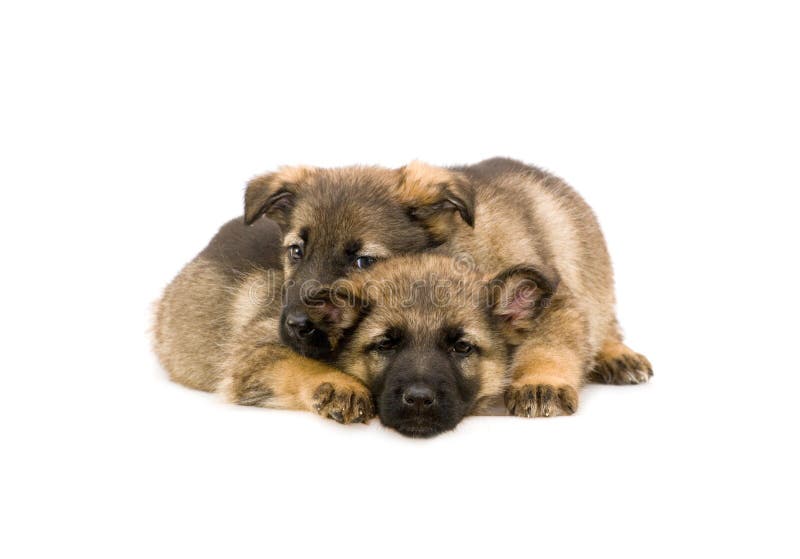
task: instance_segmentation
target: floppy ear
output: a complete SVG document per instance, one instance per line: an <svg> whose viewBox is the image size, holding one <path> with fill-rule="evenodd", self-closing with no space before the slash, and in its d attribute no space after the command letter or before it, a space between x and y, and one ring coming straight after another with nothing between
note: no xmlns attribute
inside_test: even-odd
<svg viewBox="0 0 800 559"><path fill-rule="evenodd" d="M310 167L284 167L277 172L259 176L248 182L245 194L245 209L244 218L245 224L249 225L262 215L266 215L278 222L281 227L285 226L289 219L296 200L298 186L314 171Z"/></svg>
<svg viewBox="0 0 800 559"><path fill-rule="evenodd" d="M412 217L422 222L436 240L442 242L446 240L459 218L471 227L474 227L474 190L464 175L457 172L415 161L400 169L401 180L399 190L400 201L409 207L409 212Z"/></svg>
<svg viewBox="0 0 800 559"><path fill-rule="evenodd" d="M559 284L559 276L553 271L526 265L518 265L505 270L489 281L489 306L501 329L506 336L528 332L532 330L536 318L549 306Z"/></svg>
<svg viewBox="0 0 800 559"><path fill-rule="evenodd" d="M333 285L323 288L308 296L304 302L308 316L312 321L325 329L332 347L335 348L348 330L355 328L369 310L369 305L361 296L357 287L354 283L347 280L337 280Z"/></svg>

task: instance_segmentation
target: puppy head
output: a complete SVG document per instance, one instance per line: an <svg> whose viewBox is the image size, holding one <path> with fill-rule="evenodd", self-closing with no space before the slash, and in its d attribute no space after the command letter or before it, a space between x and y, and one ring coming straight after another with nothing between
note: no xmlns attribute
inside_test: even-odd
<svg viewBox="0 0 800 559"><path fill-rule="evenodd" d="M255 178L248 184L245 195L245 222L249 224L263 217L272 219L280 225L283 237L285 278L280 332L283 340L301 354L322 359L331 358L333 349L321 325L314 322L304 310L303 300L308 294L339 279L366 269L378 260L392 256L421 251L431 246L431 238L422 222L410 215L408 208L392 195L401 179L399 171L372 167L351 167L335 169L320 169L308 167L289 167Z"/></svg>
<svg viewBox="0 0 800 559"><path fill-rule="evenodd" d="M317 293L308 311L319 323L325 323L332 343L341 347L337 363L346 372L359 378L371 387L382 423L408 436L429 437L454 428L464 416L478 411L502 393L507 383L508 335L513 336L534 327L543 294L532 295L538 288L531 284L531 270L523 268L508 270L488 282L474 271L461 269L458 262L448 257L429 254L393 259L380 263L361 276L340 282Z"/></svg>

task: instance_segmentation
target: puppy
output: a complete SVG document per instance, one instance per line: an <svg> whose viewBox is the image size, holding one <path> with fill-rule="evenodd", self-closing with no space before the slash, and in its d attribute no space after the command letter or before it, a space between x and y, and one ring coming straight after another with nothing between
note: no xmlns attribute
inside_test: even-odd
<svg viewBox="0 0 800 559"><path fill-rule="evenodd" d="M510 159L495 158L471 166L440 168L416 162L402 169L403 180L398 190L398 198L442 243L434 251L452 255L467 255L479 269L491 275L519 264L537 270L555 290L548 311L539 322L533 335L526 332L514 333L511 341L517 346L510 365L511 380L505 399L510 414L529 417L571 414L577 409L579 387L587 380L616 384L634 384L647 381L652 376L652 367L647 359L624 345L614 310L615 303L612 266L596 216L582 198L562 180L541 170Z"/></svg>
<svg viewBox="0 0 800 559"><path fill-rule="evenodd" d="M443 255L424 254L390 259L379 263L365 273L340 281L314 295L306 311L315 322L324 324L332 346L338 347L336 365L371 388L381 422L407 436L429 437L454 428L464 416L481 412L503 395L510 382L508 373L509 358L519 341L535 335L540 317L546 314L555 286L533 268L518 266L505 270L488 280L463 262ZM554 389L540 394L543 415L549 415L559 409L573 410L577 403L576 393L568 389Z"/></svg>
<svg viewBox="0 0 800 559"><path fill-rule="evenodd" d="M511 382L505 398L511 414L537 416L573 413L579 386L586 380L614 383L645 382L653 372L648 360L624 346L614 314L613 278L607 251L595 217L583 200L559 178L512 160L492 159L469 167L443 168L416 163L394 170L366 166L338 169L288 168L256 178L246 188L244 222L229 222L202 253L168 286L157 308L155 331L156 353L174 380L203 390L219 390L233 403L312 410L344 422L367 419L372 412L367 386L330 366L337 358L324 324L316 323L305 313L304 295L338 279L356 275L382 258L427 251L471 258L478 268L491 275L516 266L534 270L555 289L551 312L538 325L535 337L521 330L512 341L517 347L510 365ZM570 394L551 410L546 394ZM280 302L273 299L277 284L282 286Z"/></svg>
<svg viewBox="0 0 800 559"><path fill-rule="evenodd" d="M335 357L325 334L304 315L303 293L369 267L378 259L428 250L439 242L394 194L400 181L399 171L369 167L317 169L303 167L284 169L255 178L248 184L245 195L245 215L226 224L199 255L187 265L169 285L157 305L154 329L154 347L158 358L173 380L196 389L221 392L228 401L245 405L309 410L342 422L364 421L373 414L369 390L360 382L329 365Z"/></svg>

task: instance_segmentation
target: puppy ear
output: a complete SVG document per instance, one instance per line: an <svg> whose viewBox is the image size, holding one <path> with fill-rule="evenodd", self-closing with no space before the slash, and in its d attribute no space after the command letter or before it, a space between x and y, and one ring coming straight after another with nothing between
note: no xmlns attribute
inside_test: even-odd
<svg viewBox="0 0 800 559"><path fill-rule="evenodd" d="M313 169L308 167L284 167L277 172L259 176L248 182L245 193L245 207L244 218L245 224L249 225L264 214L273 219L283 227L288 221L296 201L298 187L313 173Z"/></svg>
<svg viewBox="0 0 800 559"><path fill-rule="evenodd" d="M358 286L347 280L338 280L330 286L323 287L307 297L305 301L306 312L311 320L325 329L332 347L336 348L345 333L356 326L369 311L369 305L361 296Z"/></svg>
<svg viewBox="0 0 800 559"><path fill-rule="evenodd" d="M436 240L443 243L451 233L456 220L460 218L470 227L474 227L474 189L463 174L440 167L436 167L415 161L400 169L401 183L398 191L401 202L408 206L410 215L415 219L421 221Z"/></svg>
<svg viewBox="0 0 800 559"><path fill-rule="evenodd" d="M559 283L559 277L554 271L525 265L518 265L505 270L488 282L489 306L501 329L506 336L528 332L532 330L536 318L550 305Z"/></svg>

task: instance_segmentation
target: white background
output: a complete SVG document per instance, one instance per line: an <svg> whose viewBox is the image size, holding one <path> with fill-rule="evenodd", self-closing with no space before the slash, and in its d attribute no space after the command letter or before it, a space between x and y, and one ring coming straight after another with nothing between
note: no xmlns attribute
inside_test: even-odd
<svg viewBox="0 0 800 559"><path fill-rule="evenodd" d="M3 2L0 12L0 187L2 191L2 335L0 553L3 557L348 557L507 556L538 557L743 556L798 557L797 411L798 205L800 139L798 18L788 2L663 3L513 4L495 3L301 4L130 2ZM649 356L657 373L649 386L586 388L577 416L556 419L470 418L454 432L428 441L407 440L377 425L344 427L308 414L236 407L167 382L149 347L150 305L179 268L201 249L223 221L240 213L244 182L257 173L295 162L324 166L364 163L398 166L416 157L437 164L471 163L496 154L519 158L562 175L584 195L600 216L616 267L620 317L631 346Z"/></svg>

